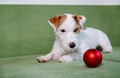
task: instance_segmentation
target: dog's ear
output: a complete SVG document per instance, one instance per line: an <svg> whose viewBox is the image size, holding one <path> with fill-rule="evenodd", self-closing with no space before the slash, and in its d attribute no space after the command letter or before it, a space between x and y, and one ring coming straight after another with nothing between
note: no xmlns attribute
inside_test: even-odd
<svg viewBox="0 0 120 78"><path fill-rule="evenodd" d="M83 23L84 24L86 20L86 18L84 16L80 15L73 15L74 20L76 21L77 25L80 25L80 28L83 29L84 29Z"/></svg>
<svg viewBox="0 0 120 78"><path fill-rule="evenodd" d="M66 19L66 15L61 15L53 17L48 20L49 23L54 29L55 32L64 21Z"/></svg>

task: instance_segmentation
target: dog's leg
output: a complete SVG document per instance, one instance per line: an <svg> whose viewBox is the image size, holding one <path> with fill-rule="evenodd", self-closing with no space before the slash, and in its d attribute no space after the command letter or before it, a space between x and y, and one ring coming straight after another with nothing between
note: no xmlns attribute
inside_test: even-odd
<svg viewBox="0 0 120 78"><path fill-rule="evenodd" d="M73 58L69 55L64 55L60 57L58 61L61 63L67 63L73 61Z"/></svg>
<svg viewBox="0 0 120 78"><path fill-rule="evenodd" d="M103 52L107 53L112 52L112 48L111 44L107 43L103 43L105 42L101 43L100 45L102 48L102 52Z"/></svg>
<svg viewBox="0 0 120 78"><path fill-rule="evenodd" d="M70 53L66 55L64 55L59 58L59 62L64 63L68 63L74 60L80 60L81 58L81 54L77 52L73 53Z"/></svg>
<svg viewBox="0 0 120 78"><path fill-rule="evenodd" d="M55 41L52 51L48 54L44 56L37 57L37 61L40 62L44 62L54 59L52 60L56 60L59 59L62 55L62 50L56 41Z"/></svg>
<svg viewBox="0 0 120 78"><path fill-rule="evenodd" d="M54 60L58 60L62 55L62 53L60 52L52 52L44 56L37 57L37 61L40 62L46 62L53 59Z"/></svg>
<svg viewBox="0 0 120 78"><path fill-rule="evenodd" d="M112 47L109 39L106 34L102 32L99 36L99 44L102 48L102 51L105 52L112 52Z"/></svg>
<svg viewBox="0 0 120 78"><path fill-rule="evenodd" d="M53 54L51 53L48 54L44 56L37 57L37 61L40 62L45 62L52 59Z"/></svg>

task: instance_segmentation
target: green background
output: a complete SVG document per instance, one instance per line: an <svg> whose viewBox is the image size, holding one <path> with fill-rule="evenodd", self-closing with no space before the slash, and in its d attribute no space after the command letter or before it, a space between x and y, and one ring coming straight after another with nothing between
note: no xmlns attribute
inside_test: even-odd
<svg viewBox="0 0 120 78"><path fill-rule="evenodd" d="M58 5L54 6L50 5L0 5L0 78L120 78L120 26L120 6L72 6ZM54 35L53 29L52 28L48 23L48 19L56 15L63 14L65 13L70 13L84 15L87 19L85 24L83 25L86 27L92 27L100 29L106 33L109 37L111 41L113 48L113 52L111 53L102 53L103 57L102 64L96 68L92 68L86 67L83 61L75 61L67 64L63 63L59 63L58 61L51 61L44 63L37 63L36 58L38 56L49 53L52 48L54 40L55 40Z"/></svg>
<svg viewBox="0 0 120 78"><path fill-rule="evenodd" d="M0 57L17 56L24 55L39 54L48 53L51 49L53 44L54 38L54 33L52 28L48 23L48 19L56 15L67 13L77 14L84 15L86 18L87 19L85 24L83 25L86 27L93 27L98 28L105 32L110 38L111 42L113 46L120 46L120 30L119 32L120 24L120 7L118 6L64 6L59 6L41 5L0 5Z"/></svg>

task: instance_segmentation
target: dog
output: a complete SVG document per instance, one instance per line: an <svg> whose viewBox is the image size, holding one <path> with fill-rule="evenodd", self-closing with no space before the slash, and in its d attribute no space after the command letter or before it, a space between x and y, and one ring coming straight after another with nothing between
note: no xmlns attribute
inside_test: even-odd
<svg viewBox="0 0 120 78"><path fill-rule="evenodd" d="M84 24L86 20L85 16L72 14L61 14L63 15L58 15L53 17L48 20L49 24L53 27L55 34L56 39L54 43L53 47L50 53L44 56L37 57L37 61L40 62L46 62L50 60L57 60L62 63L67 63L72 61L75 60L83 59L83 54L84 54L86 50L91 49L91 48L101 50L103 52L112 52L112 48L111 43L108 37L105 33L100 30L94 28L90 28L90 27L85 28L83 25Z"/></svg>

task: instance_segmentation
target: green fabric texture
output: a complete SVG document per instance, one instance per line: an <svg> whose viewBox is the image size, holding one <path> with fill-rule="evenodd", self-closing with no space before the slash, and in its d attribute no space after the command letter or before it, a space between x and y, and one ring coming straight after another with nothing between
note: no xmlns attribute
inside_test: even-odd
<svg viewBox="0 0 120 78"><path fill-rule="evenodd" d="M113 46L120 46L120 30L119 32L120 25L120 21L119 23L120 17L120 7L118 6L64 6L60 5L62 6L38 5L34 6L30 5L0 5L0 57L17 56L23 55L40 54L48 53L51 49L53 44L54 39L54 35L53 30L48 23L48 19L56 15L67 13L78 14L86 16L86 23L83 25L86 27L93 27L98 28L105 32L109 36Z"/></svg>
<svg viewBox="0 0 120 78"><path fill-rule="evenodd" d="M0 5L0 78L120 78L120 30L119 32L120 24L120 6L77 6L53 5L55 6L49 5ZM54 33L52 28L48 23L48 19L56 15L67 13L68 13L84 15L87 19L85 24L83 25L86 27L92 27L100 29L106 33L109 37L111 41L113 48L113 52L111 53L102 53L103 55L103 60L101 65L95 68L92 68L86 67L83 61L74 61L70 63L64 64L66 63L60 63L57 61L51 61L44 63L39 63L36 61L36 57L39 56L49 53L52 48L54 40L55 40Z"/></svg>
<svg viewBox="0 0 120 78"><path fill-rule="evenodd" d="M64 64L66 63L60 63L57 61L51 61L44 63L39 63L36 61L36 57L39 55L20 56L16 57L2 58L0 60L0 78L120 78L120 57L119 57L120 55L119 50L120 52L120 47L114 47L114 49L113 53L103 53L103 60L101 65L95 68L92 68L86 67L83 61L75 61L70 63Z"/></svg>

